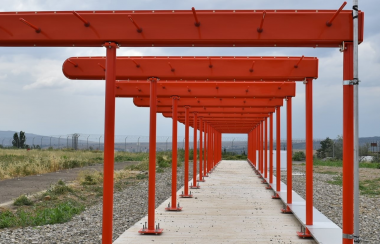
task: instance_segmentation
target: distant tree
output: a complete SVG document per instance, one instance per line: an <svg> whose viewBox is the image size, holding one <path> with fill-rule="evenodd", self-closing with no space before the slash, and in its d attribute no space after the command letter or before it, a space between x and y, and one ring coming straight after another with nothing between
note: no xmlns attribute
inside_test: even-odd
<svg viewBox="0 0 380 244"><path fill-rule="evenodd" d="M14 133L12 143L13 147L20 148L26 148L27 145L25 144L26 140L25 132L21 131L20 130L20 134L16 133Z"/></svg>
<svg viewBox="0 0 380 244"><path fill-rule="evenodd" d="M18 133L14 133L12 143L13 147L19 148L19 138Z"/></svg>
<svg viewBox="0 0 380 244"><path fill-rule="evenodd" d="M333 147L334 141L327 137L326 139L320 142L321 148L317 150L317 157L320 158L325 158L329 156L332 156L333 152Z"/></svg>
<svg viewBox="0 0 380 244"><path fill-rule="evenodd" d="M371 144L367 143L361 146L359 146L359 156L368 156L370 153L370 145Z"/></svg>

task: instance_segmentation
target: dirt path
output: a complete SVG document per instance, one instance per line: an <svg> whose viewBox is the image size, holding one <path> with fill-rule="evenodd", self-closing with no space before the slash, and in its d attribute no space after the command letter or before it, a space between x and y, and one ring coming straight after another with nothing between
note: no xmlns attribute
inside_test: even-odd
<svg viewBox="0 0 380 244"><path fill-rule="evenodd" d="M86 170L96 170L103 171L103 164L99 164L99 165L63 170L46 174L29 176L11 179L0 181L0 204L5 203L11 201L16 198L23 194L31 194L39 192L48 189L51 185L56 183L60 179L67 181L72 181L77 179L79 172ZM139 162L119 162L115 164L115 170L119 170L124 168L128 165L136 164Z"/></svg>

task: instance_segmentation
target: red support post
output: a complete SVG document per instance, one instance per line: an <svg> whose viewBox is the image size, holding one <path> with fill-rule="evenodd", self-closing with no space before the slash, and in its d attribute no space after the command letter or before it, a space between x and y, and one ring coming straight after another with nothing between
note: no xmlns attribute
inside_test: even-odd
<svg viewBox="0 0 380 244"><path fill-rule="evenodd" d="M268 132L267 129L268 125L267 118L265 118L264 122L265 126L265 130L264 135L265 133L264 140L265 146L264 146L265 148L264 153L265 151L264 162L265 162L264 169L264 177L265 179L267 178L267 174L268 168L267 170L268 160L268 149L267 144L268 146L267 136Z"/></svg>
<svg viewBox="0 0 380 244"><path fill-rule="evenodd" d="M179 206L179 203L177 207L177 145L178 147L177 140L177 127L178 117L177 119L178 113L178 97L173 95L172 100L173 103L172 108L172 117L173 123L172 128L172 187L171 206L166 207L165 209L169 211L181 211L182 209L183 208Z"/></svg>
<svg viewBox="0 0 380 244"><path fill-rule="evenodd" d="M305 89L306 107L305 105L306 111L306 225L313 225L313 96L312 78L307 78L305 83L306 83ZM306 237L312 237L309 231L306 227L304 232L297 232L298 236L305 238Z"/></svg>
<svg viewBox="0 0 380 244"><path fill-rule="evenodd" d="M288 97L287 100L287 204L292 204L292 97ZM285 209L281 209L283 213L292 213L288 205Z"/></svg>
<svg viewBox="0 0 380 244"><path fill-rule="evenodd" d="M354 86L350 81L354 79L353 72L353 43L347 42L349 43L345 43L346 49L344 50L343 67L343 81L344 79L343 88L343 163L344 161L343 170L343 189L342 200L343 204L342 219L343 244L352 244L353 240L348 237L354 234L354 180L353 182L354 176Z"/></svg>
<svg viewBox="0 0 380 244"><path fill-rule="evenodd" d="M281 119L280 112L280 107L277 107L276 110L276 192L274 196L272 196L272 199L280 199L278 193L280 193L281 189L281 142L280 123L280 117Z"/></svg>
<svg viewBox="0 0 380 244"><path fill-rule="evenodd" d="M269 181L272 185L273 181L273 113L270 113L270 161L270 170Z"/></svg>
<svg viewBox="0 0 380 244"><path fill-rule="evenodd" d="M204 182L203 173L202 161L203 159L203 144L202 146L203 140L202 134L203 132L203 124L202 117L200 117L199 120L199 128L200 132L199 139L200 137L199 150L199 182Z"/></svg>
<svg viewBox="0 0 380 244"><path fill-rule="evenodd" d="M113 208L114 164L114 148L115 126L115 94L116 56L117 43L105 43L106 51L106 63L107 69L106 73L105 96L105 118L104 141L104 171L103 194L103 208L102 231L102 244L112 244L113 228Z"/></svg>
<svg viewBox="0 0 380 244"><path fill-rule="evenodd" d="M159 224L155 226L155 190L156 184L155 186L156 166L156 127L157 105L157 78L150 78L150 120L149 143L149 168L148 173L149 177L148 190L148 226L143 227L138 233L145 234L161 234L163 231L163 229L160 229Z"/></svg>
<svg viewBox="0 0 380 244"><path fill-rule="evenodd" d="M211 156L212 152L211 141L211 127L212 126L208 125L208 172L210 175L212 168L212 161Z"/></svg>
<svg viewBox="0 0 380 244"><path fill-rule="evenodd" d="M260 152L261 156L260 157L260 171L262 175L264 171L263 166L264 168L264 151L263 153L264 149L264 123L262 120L260 127Z"/></svg>
<svg viewBox="0 0 380 244"><path fill-rule="evenodd" d="M197 186L197 179L196 181L197 171L197 135L198 131L197 126L197 113L194 113L193 117L194 121L193 126L194 131L193 144L193 182L191 187L192 189L196 189L200 188L199 183Z"/></svg>
<svg viewBox="0 0 380 244"><path fill-rule="evenodd" d="M207 143L208 141L207 137L208 133L208 127L206 122L204 122L204 177L208 177L208 156L207 151L208 153L208 147Z"/></svg>
<svg viewBox="0 0 380 244"><path fill-rule="evenodd" d="M257 139L256 141L257 135L257 127L255 127L253 131L252 141L253 147L252 154L253 152L253 163L256 168L257 168L257 162L256 164L257 156Z"/></svg>
<svg viewBox="0 0 380 244"><path fill-rule="evenodd" d="M183 194L180 195L180 197L185 198L191 198L192 196L193 195L189 194L189 188L188 184L189 180L189 124L190 120L189 115L189 106L186 106L185 109L185 160L184 179L184 190Z"/></svg>

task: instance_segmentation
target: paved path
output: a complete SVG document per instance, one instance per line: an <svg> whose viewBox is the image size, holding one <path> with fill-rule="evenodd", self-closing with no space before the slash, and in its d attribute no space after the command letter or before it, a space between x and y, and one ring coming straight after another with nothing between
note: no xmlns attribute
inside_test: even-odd
<svg viewBox="0 0 380 244"><path fill-rule="evenodd" d="M141 235L137 232L147 220L146 216L120 236L113 244L140 243L246 243L278 243L307 244L316 243L312 240L300 239L296 236L296 231L300 230L300 225L293 215L281 214L280 209L282 208L281 201L271 199L272 191L266 190L260 180L246 161L222 161L201 186L200 190L193 190L195 198L189 199L180 199L180 204L183 208L183 212L167 212L163 209L168 205L170 199L168 199L156 209L156 220L165 231L161 236L152 235ZM181 193L184 189L180 189L177 194Z"/></svg>
<svg viewBox="0 0 380 244"><path fill-rule="evenodd" d="M65 181L72 181L78 178L79 172L86 170L94 170L103 171L103 164L98 164L98 165L62 170L55 172L40 175L36 175L4 180L0 181L0 187L1 191L0 198L0 205L6 204L16 198L23 194L33 194L41 191L46 190L53 184L57 183L57 181L61 179ZM115 163L115 170L119 170L125 168L127 165L139 163L137 162L122 162L118 163Z"/></svg>

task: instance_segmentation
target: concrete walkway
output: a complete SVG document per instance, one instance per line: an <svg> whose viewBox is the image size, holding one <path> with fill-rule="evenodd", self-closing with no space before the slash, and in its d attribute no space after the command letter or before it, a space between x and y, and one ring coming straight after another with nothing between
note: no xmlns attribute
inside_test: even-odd
<svg viewBox="0 0 380 244"><path fill-rule="evenodd" d="M293 215L279 213L282 207L281 200L271 200L272 191L266 189L250 166L247 161L222 161L211 175L201 185L201 189L193 190L194 198L190 199L180 199L180 204L183 208L183 212L166 212L164 208L168 205L170 198L156 209L156 221L165 232L161 235L139 235L138 231L147 220L146 216L120 236L113 244L140 243L256 243L293 243L312 244L314 240L299 239L295 232L300 230L300 224ZM181 194L183 188L176 193Z"/></svg>

